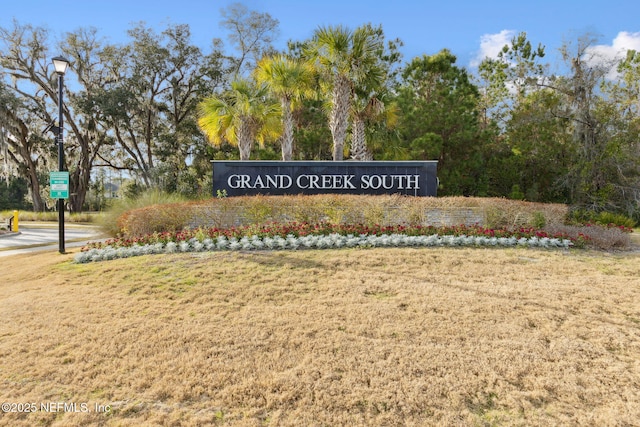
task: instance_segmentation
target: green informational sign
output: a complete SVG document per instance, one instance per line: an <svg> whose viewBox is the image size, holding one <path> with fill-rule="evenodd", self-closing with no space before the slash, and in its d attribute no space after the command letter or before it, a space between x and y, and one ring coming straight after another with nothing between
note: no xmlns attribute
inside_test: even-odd
<svg viewBox="0 0 640 427"><path fill-rule="evenodd" d="M62 172L50 172L50 197L53 199L69 199L69 172L64 171Z"/></svg>

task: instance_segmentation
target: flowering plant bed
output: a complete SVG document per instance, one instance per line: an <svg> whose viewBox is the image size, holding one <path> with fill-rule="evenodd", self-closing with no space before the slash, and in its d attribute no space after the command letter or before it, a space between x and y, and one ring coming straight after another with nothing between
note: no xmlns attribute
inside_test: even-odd
<svg viewBox="0 0 640 427"><path fill-rule="evenodd" d="M505 229L491 229L478 226L462 226L445 227L394 225L396 226L334 224L322 222L317 224L303 223L279 223L223 229L214 228L206 229L190 229L175 233L166 232L150 234L143 237L115 239L90 244L82 249L75 257L75 262L82 263L150 254L228 250L281 250L371 247L402 247L411 246L424 247L447 246L514 246L556 248L565 248L584 245L584 239L571 239L568 235L561 233L551 235L544 231L531 228Z"/></svg>

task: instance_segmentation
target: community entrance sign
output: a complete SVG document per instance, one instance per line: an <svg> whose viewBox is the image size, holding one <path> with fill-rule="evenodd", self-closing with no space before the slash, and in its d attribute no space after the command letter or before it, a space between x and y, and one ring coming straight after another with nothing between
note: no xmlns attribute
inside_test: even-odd
<svg viewBox="0 0 640 427"><path fill-rule="evenodd" d="M343 161L338 162L330 161L213 161L213 195L222 192L229 196L252 195L285 195L308 194L367 194L371 195L396 194L419 196L436 196L437 188L437 161L407 161L391 162L379 161L365 162Z"/></svg>

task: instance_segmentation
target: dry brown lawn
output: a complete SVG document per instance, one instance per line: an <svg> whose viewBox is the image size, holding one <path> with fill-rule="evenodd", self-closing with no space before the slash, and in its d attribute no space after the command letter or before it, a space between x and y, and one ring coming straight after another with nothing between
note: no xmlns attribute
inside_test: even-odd
<svg viewBox="0 0 640 427"><path fill-rule="evenodd" d="M148 425L311 426L459 426L640 425L640 254L514 249L368 249L283 252L239 252L151 256L81 265L71 263L72 256L50 253L0 258L0 402L37 404L38 413L0 413L0 426ZM110 413L96 412L95 405L110 406ZM40 404L58 409L58 413L42 411Z"/></svg>

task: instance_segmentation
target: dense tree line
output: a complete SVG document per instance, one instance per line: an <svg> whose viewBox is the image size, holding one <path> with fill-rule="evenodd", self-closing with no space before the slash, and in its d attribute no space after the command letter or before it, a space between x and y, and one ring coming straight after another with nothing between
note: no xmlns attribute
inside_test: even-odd
<svg viewBox="0 0 640 427"><path fill-rule="evenodd" d="M286 51L277 52L272 45L279 23L268 14L250 11L238 3L224 10L220 29L227 29L231 54L220 39L214 39L207 53L192 43L188 25L170 25L159 33L141 23L130 28L126 45L114 45L101 38L95 29L81 29L68 34L55 46L46 30L15 22L13 28L0 28L0 135L3 185L26 183L34 210L47 210L47 172L56 168L56 151L52 136L41 131L56 120L57 82L49 58L60 53L71 61L64 109L66 164L71 176L70 211L80 211L87 207L87 194L96 184L97 171L118 171L130 178L130 191L153 187L195 196L210 193L210 159L388 160L437 159L441 195L498 196L545 202L561 202L598 211L609 210L640 217L640 53L632 51L615 64L589 58L596 40L587 36L560 48L566 71L563 75L549 73L544 47L533 45L524 33L518 34L496 57L483 60L475 74L456 64L457 59L448 49L402 62L401 41L387 39L382 28L366 24L354 29L339 27L319 27L309 40L290 41Z"/></svg>

